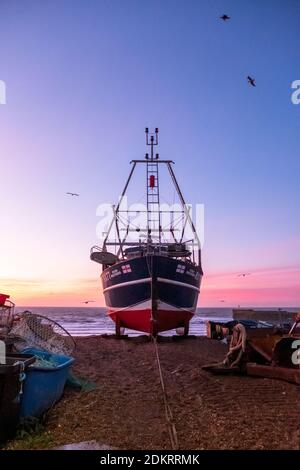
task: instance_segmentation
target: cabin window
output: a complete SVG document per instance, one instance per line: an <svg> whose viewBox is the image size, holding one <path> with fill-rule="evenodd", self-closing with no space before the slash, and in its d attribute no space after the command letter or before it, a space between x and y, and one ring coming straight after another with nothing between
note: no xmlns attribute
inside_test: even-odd
<svg viewBox="0 0 300 470"><path fill-rule="evenodd" d="M185 266L180 264L178 264L177 267L176 272L179 273L184 273L185 271Z"/></svg>

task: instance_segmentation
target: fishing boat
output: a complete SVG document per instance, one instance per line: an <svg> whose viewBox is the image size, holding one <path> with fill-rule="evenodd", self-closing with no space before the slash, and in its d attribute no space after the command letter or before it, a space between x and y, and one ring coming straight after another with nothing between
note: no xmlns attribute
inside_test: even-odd
<svg viewBox="0 0 300 470"><path fill-rule="evenodd" d="M108 314L115 323L116 335L120 336L125 328L149 334L155 337L160 332L176 329L179 334L188 335L189 323L195 312L203 273L201 265L201 244L190 213L190 207L186 204L173 170L174 161L160 159L159 153L154 155L154 148L158 143L158 128L152 133L146 128L146 143L150 148L150 154L146 153L145 158L131 161L131 170L118 203L113 210L113 215L101 246L92 246L90 255L90 259L102 265L101 281ZM145 210L123 209L123 201L126 195L134 173L142 165L145 172L142 181L146 181L145 202ZM163 166L179 202L178 210L171 208L165 211L160 199L161 191L159 177ZM137 214L144 222L144 226L136 224ZM166 225L166 214L169 218Z"/></svg>

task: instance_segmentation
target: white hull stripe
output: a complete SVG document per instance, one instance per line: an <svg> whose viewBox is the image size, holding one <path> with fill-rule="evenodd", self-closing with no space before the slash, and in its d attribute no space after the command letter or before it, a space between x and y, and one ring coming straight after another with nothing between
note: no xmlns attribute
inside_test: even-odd
<svg viewBox="0 0 300 470"><path fill-rule="evenodd" d="M125 282L108 287L107 288L103 290L103 293L107 292L113 289L123 287L149 282L151 281L151 278L144 278L136 280Z"/></svg>
<svg viewBox="0 0 300 470"><path fill-rule="evenodd" d="M182 286L185 287L190 288L197 291L198 292L200 292L200 289L195 286L191 285L187 283L185 283L178 281L158 277L157 280L157 281L174 285Z"/></svg>
<svg viewBox="0 0 300 470"><path fill-rule="evenodd" d="M150 309L151 307L151 301L149 300L147 300L136 304L124 307L113 307L107 306L108 311L109 313L118 311L119 312L129 310L131 311L136 310L143 310Z"/></svg>
<svg viewBox="0 0 300 470"><path fill-rule="evenodd" d="M125 282L115 285L108 287L102 291L104 293L116 288L125 287L131 285L135 285L143 283L150 282L152 278L144 278L136 280ZM165 278L158 277L156 281L185 287L190 288L197 291L198 292L200 292L200 289L195 286L185 283L178 281L172 280Z"/></svg>
<svg viewBox="0 0 300 470"><path fill-rule="evenodd" d="M146 310L151 309L151 301L150 299L140 303L130 306L118 308L119 307L107 307L108 311L108 314L116 312L126 311L127 310L131 311L138 310ZM172 312L176 312L182 310L189 311L193 314L196 310L197 309L194 307L177 307L158 300L158 310L168 310Z"/></svg>

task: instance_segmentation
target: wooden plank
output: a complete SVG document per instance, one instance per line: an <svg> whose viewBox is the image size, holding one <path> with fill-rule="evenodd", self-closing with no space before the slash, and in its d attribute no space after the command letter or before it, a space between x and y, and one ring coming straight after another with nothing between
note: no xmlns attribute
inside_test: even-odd
<svg viewBox="0 0 300 470"><path fill-rule="evenodd" d="M287 368L271 366L260 365L255 363L247 363L247 374L251 376L256 376L260 377L278 379L283 380L300 385L300 369Z"/></svg>

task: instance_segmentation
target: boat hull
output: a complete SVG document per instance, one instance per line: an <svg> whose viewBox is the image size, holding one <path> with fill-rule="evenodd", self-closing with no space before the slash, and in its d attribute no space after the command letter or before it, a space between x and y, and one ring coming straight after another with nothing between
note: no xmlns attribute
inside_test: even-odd
<svg viewBox="0 0 300 470"><path fill-rule="evenodd" d="M193 316L197 305L202 275L201 268L183 261L158 255L147 255L147 256L119 262L104 270L101 276L104 295L109 315L116 324L116 333L120 333L121 328L127 328L155 335L160 332L182 327L187 334L189 322Z"/></svg>

